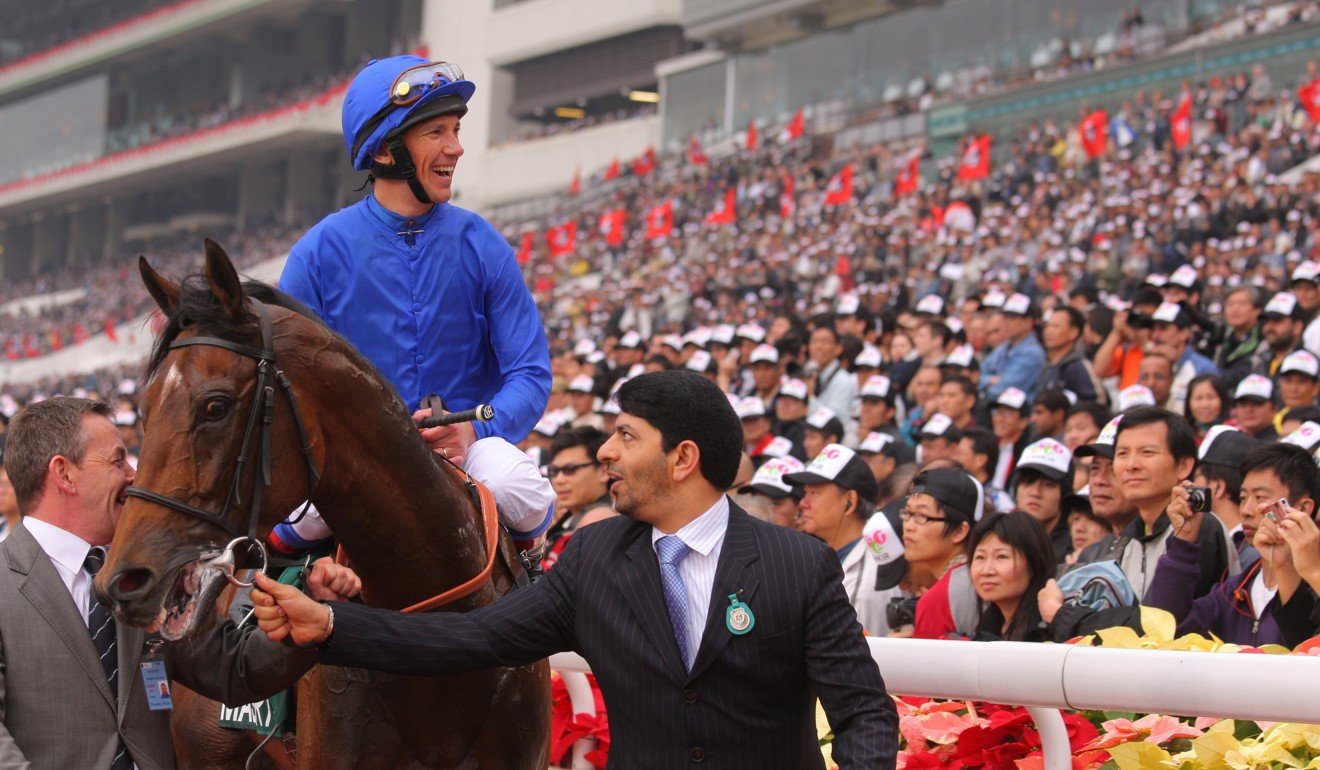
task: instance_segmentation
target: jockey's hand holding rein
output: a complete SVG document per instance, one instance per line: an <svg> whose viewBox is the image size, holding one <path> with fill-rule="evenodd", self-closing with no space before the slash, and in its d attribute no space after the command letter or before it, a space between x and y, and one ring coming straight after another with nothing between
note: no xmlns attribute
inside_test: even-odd
<svg viewBox="0 0 1320 770"><path fill-rule="evenodd" d="M295 587L280 583L264 575L258 575L251 596L254 603L254 613L259 627L271 641L291 643L302 646L309 646L322 642L329 636L331 629L331 611L329 607L306 595Z"/></svg>
<svg viewBox="0 0 1320 770"><path fill-rule="evenodd" d="M469 448L477 439L474 427L469 421L446 426L439 426L420 430L421 437L433 451L444 455L450 460L462 468ZM428 408L416 411L412 416L415 423L419 422L432 416L432 410Z"/></svg>

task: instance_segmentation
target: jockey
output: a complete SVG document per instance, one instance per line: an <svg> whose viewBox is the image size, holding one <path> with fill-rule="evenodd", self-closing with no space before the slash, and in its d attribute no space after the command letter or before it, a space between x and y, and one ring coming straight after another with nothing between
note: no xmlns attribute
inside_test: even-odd
<svg viewBox="0 0 1320 770"><path fill-rule="evenodd" d="M391 382L410 409L417 410L427 393L440 393L455 411L490 403L497 413L492 421L429 428L422 436L457 462L477 439L496 435L515 443L523 439L545 410L551 385L549 350L539 314L509 244L485 219L450 203L452 176L464 150L458 138L460 120L476 88L455 65L409 56L372 60L353 80L345 95L342 116L344 138L353 168L369 172L372 194L316 224L292 249L278 286L313 310L332 329L347 338Z"/></svg>

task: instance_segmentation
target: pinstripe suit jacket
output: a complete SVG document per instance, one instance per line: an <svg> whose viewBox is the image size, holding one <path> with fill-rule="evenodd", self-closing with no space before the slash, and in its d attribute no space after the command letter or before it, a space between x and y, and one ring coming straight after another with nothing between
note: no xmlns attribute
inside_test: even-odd
<svg viewBox="0 0 1320 770"><path fill-rule="evenodd" d="M525 665L559 651L576 650L590 662L609 707L612 767L673 769L699 762L710 768L823 768L814 721L814 700L819 695L836 734L834 758L841 768L893 768L897 746L897 715L841 584L841 567L834 551L805 535L755 520L731 502L728 529L715 576L711 609L691 674L684 669L666 609L649 525L620 516L577 531L554 569L534 585L473 613L410 615L336 603L335 629L322 650L322 663L418 675L441 675L488 667ZM751 607L757 622L749 633L735 637L724 624L729 594L736 594Z"/></svg>

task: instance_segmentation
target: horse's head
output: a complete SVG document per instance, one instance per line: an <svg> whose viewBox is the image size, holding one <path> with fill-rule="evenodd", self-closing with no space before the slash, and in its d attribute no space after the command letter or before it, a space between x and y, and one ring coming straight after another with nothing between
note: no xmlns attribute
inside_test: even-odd
<svg viewBox="0 0 1320 770"><path fill-rule="evenodd" d="M139 263L142 279L168 319L152 354L141 401L144 433L134 490L124 506L106 564L94 584L120 621L155 632L170 640L194 636L210 625L215 600L228 581L219 559L227 543L241 535L261 535L311 494L314 461L299 454L304 439L301 419L316 420L306 409L295 421L293 390L279 368L294 356L301 316L286 308L253 304L226 253L207 239L205 272L174 284L155 271L143 257ZM308 422L309 435L315 436L316 424Z"/></svg>

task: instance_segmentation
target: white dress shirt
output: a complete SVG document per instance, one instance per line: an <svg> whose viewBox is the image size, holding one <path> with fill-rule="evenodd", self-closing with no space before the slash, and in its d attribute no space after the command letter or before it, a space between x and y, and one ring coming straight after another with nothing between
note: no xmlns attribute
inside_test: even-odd
<svg viewBox="0 0 1320 770"><path fill-rule="evenodd" d="M678 565L686 594L688 647L694 659L699 649L710 606L716 569L727 530L729 515L729 504L727 495L721 495L713 506L675 533L692 551ZM652 536L653 550L656 542L667 534L653 527Z"/></svg>
<svg viewBox="0 0 1320 770"><path fill-rule="evenodd" d="M28 516L23 518L23 524L50 559L83 618L84 623L88 622L91 599L91 577L84 568L84 562L91 548L89 544L74 534L39 519Z"/></svg>

